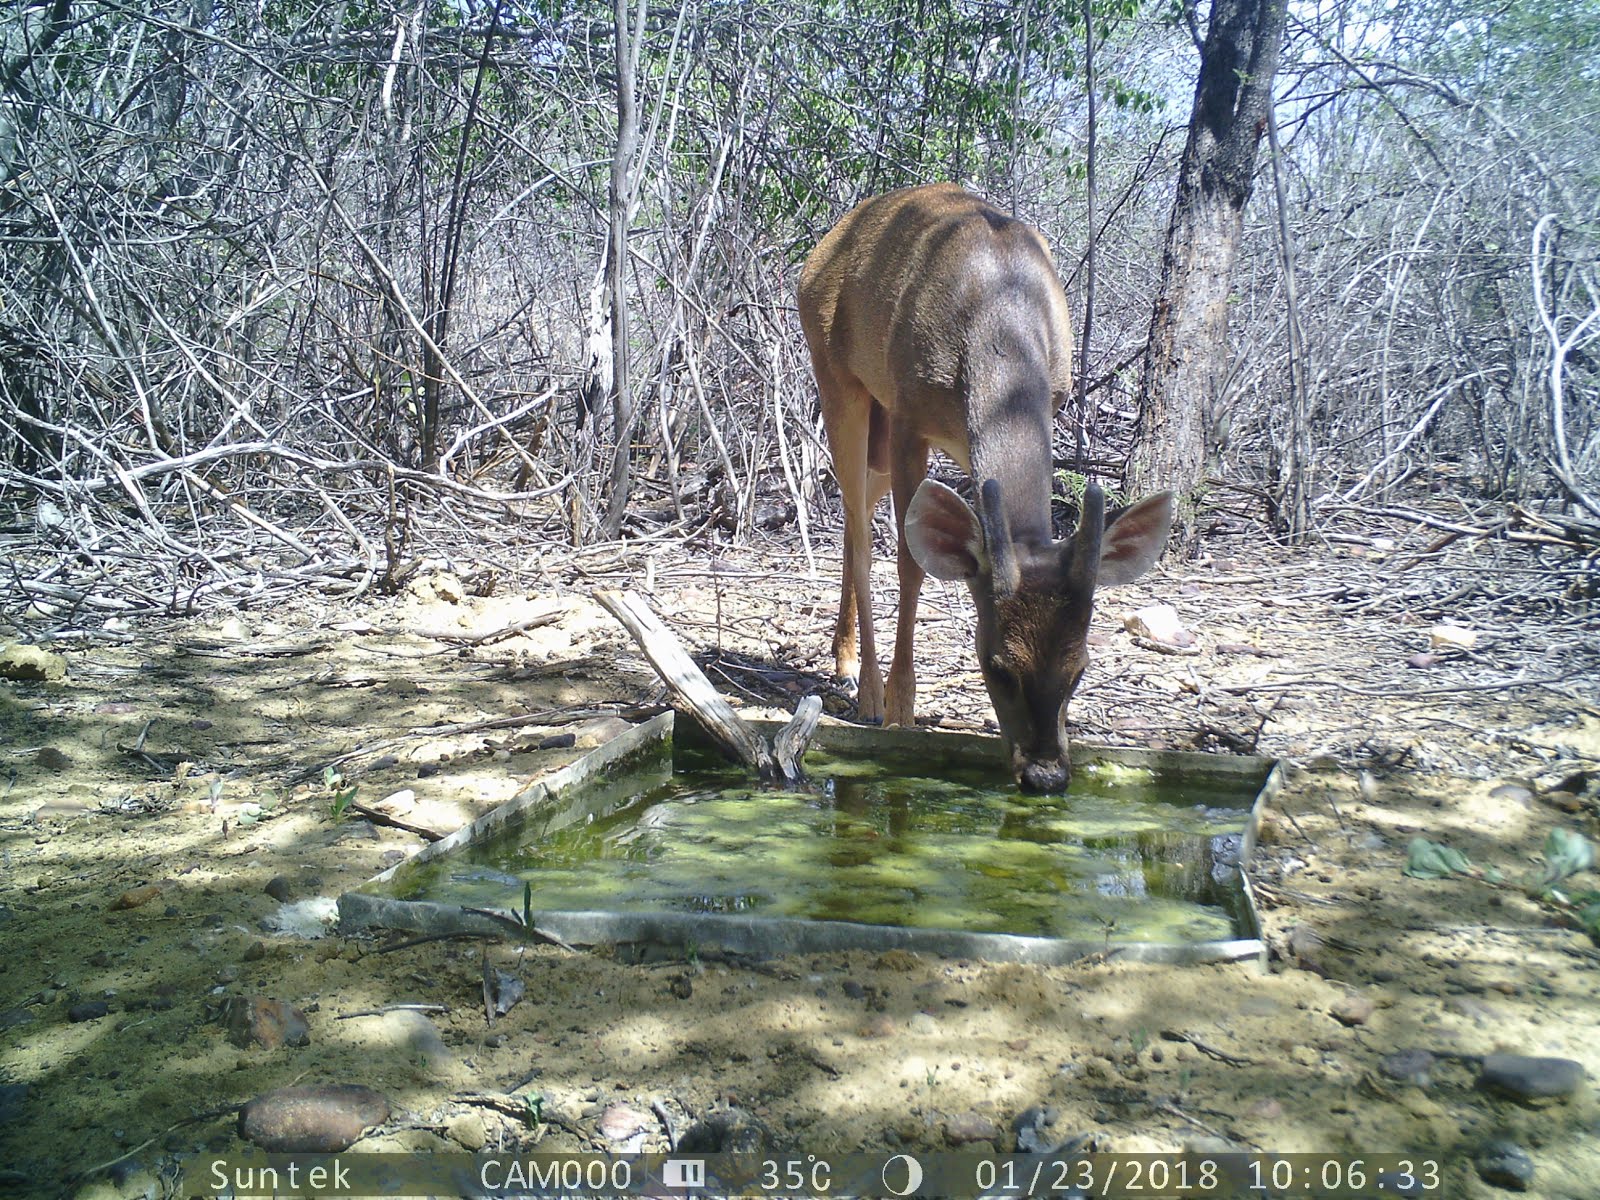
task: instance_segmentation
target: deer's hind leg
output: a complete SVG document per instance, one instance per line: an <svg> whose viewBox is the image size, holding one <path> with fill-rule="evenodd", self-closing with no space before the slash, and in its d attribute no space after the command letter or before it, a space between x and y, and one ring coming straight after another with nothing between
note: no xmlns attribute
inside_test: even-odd
<svg viewBox="0 0 1600 1200"><path fill-rule="evenodd" d="M831 373L817 370L823 417L843 501L845 521L840 607L832 641L837 678L858 683L857 704L861 720L882 720L884 688L875 646L870 579L873 509L890 487L882 441L887 432L886 414L857 379L838 380ZM873 452L875 437L881 445L876 456Z"/></svg>

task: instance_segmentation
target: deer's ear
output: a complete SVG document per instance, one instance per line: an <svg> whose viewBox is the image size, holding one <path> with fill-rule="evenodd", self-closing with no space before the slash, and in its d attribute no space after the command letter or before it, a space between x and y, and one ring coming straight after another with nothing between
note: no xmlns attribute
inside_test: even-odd
<svg viewBox="0 0 1600 1200"><path fill-rule="evenodd" d="M976 514L952 489L930 478L922 482L908 507L904 522L904 535L913 557L924 570L939 579L968 581L979 575L982 559L982 533Z"/></svg>
<svg viewBox="0 0 1600 1200"><path fill-rule="evenodd" d="M1098 587L1112 587L1130 582L1145 573L1161 555L1169 536L1174 516L1174 504L1171 492L1161 492L1146 498L1112 516L1107 522L1102 539Z"/></svg>

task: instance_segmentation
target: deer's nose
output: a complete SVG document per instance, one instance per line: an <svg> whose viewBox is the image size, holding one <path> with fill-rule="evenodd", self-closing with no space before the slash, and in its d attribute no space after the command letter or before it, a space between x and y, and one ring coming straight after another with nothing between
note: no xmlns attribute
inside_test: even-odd
<svg viewBox="0 0 1600 1200"><path fill-rule="evenodd" d="M1048 760L1029 760L1022 763L1017 773L1019 786L1025 791L1038 793L1057 792L1064 790L1069 782L1071 773L1069 763L1063 759Z"/></svg>

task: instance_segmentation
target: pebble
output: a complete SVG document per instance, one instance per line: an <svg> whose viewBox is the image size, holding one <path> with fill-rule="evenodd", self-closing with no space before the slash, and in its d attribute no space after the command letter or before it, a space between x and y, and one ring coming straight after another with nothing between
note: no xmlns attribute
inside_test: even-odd
<svg viewBox="0 0 1600 1200"><path fill-rule="evenodd" d="M445 1131L450 1140L468 1151L476 1152L484 1147L489 1139L483 1116L477 1112L468 1112L456 1116L447 1123Z"/></svg>
<svg viewBox="0 0 1600 1200"><path fill-rule="evenodd" d="M1012 1123L1017 1153L1042 1153L1050 1149L1051 1143L1045 1132L1054 1124L1058 1114L1054 1108L1046 1105L1035 1105L1019 1113Z"/></svg>
<svg viewBox="0 0 1600 1200"><path fill-rule="evenodd" d="M945 1129L946 1140L952 1145L967 1145L980 1142L997 1143L1000 1137L1000 1130L993 1120L982 1114L970 1110L947 1118Z"/></svg>
<svg viewBox="0 0 1600 1200"><path fill-rule="evenodd" d="M1503 1054L1490 1054L1483 1059L1477 1083L1479 1087L1500 1092L1520 1100L1535 1100L1566 1097L1577 1091L1584 1083L1585 1073L1582 1064L1571 1059Z"/></svg>
<svg viewBox="0 0 1600 1200"><path fill-rule="evenodd" d="M1376 1003L1369 997L1359 993L1351 992L1340 997L1330 1006L1329 1013L1342 1024L1353 1027L1366 1024L1376 1011Z"/></svg>
<svg viewBox="0 0 1600 1200"><path fill-rule="evenodd" d="M289 879L283 875L277 875L268 881L263 890L270 897L282 903L287 903L291 897L292 889Z"/></svg>
<svg viewBox="0 0 1600 1200"><path fill-rule="evenodd" d="M70 1022L79 1023L102 1018L108 1015L110 1011L110 1005L105 1000L95 1000L82 1002L71 1006L67 1011L67 1016Z"/></svg>
<svg viewBox="0 0 1600 1200"><path fill-rule="evenodd" d="M112 910L126 910L136 908L155 900L162 894L161 886L154 884L127 890L120 894L113 902L111 906Z"/></svg>
<svg viewBox="0 0 1600 1200"><path fill-rule="evenodd" d="M284 1088L258 1096L247 1103L239 1113L238 1135L272 1153L338 1153L353 1144L366 1128L386 1122L390 1110L386 1097L362 1085L321 1085Z"/></svg>
<svg viewBox="0 0 1600 1200"><path fill-rule="evenodd" d="M308 1022L305 1013L291 1004L265 997L231 997L225 1002L222 1013L222 1023L230 1043L241 1048L256 1046L269 1051L288 1046L306 1046L310 1042Z"/></svg>
<svg viewBox="0 0 1600 1200"><path fill-rule="evenodd" d="M919 1012L911 1017L907 1025L908 1031L913 1034L921 1036L932 1036L938 1032L938 1023L931 1015Z"/></svg>
<svg viewBox="0 0 1600 1200"><path fill-rule="evenodd" d="M862 1000L866 999L866 990L864 986L855 980L849 979L843 982L842 989L845 995L851 999Z"/></svg>
<svg viewBox="0 0 1600 1200"><path fill-rule="evenodd" d="M1474 1160L1479 1176L1488 1183L1511 1190L1527 1191L1532 1182L1535 1169L1532 1161L1524 1150L1514 1142L1503 1140L1494 1140L1484 1145Z"/></svg>
<svg viewBox="0 0 1600 1200"><path fill-rule="evenodd" d="M1379 1069L1386 1077L1426 1089L1431 1083L1431 1074L1437 1059L1429 1052L1420 1048L1400 1051L1382 1058L1379 1063Z"/></svg>
<svg viewBox="0 0 1600 1200"><path fill-rule="evenodd" d="M608 1106L601 1115L597 1125L599 1132L622 1153L637 1153L642 1150L645 1136L655 1125L654 1117L626 1104L619 1103Z"/></svg>

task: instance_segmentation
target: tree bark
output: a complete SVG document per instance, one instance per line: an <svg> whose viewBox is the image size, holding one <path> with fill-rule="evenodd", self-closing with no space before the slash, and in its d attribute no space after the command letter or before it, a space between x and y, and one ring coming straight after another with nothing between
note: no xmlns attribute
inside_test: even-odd
<svg viewBox="0 0 1600 1200"><path fill-rule="evenodd" d="M639 123L635 95L640 43L644 35L647 0L636 0L633 30L629 28L629 0L614 0L614 18L616 47L618 135L612 163L609 195L610 223L608 277L612 341L612 398L616 441L606 511L601 530L606 538L618 537L626 509L630 479L630 441L634 417L634 405L629 374L626 281L628 224L632 213L634 189L633 162L638 145Z"/></svg>
<svg viewBox="0 0 1600 1200"><path fill-rule="evenodd" d="M1285 22L1286 0L1213 0L1201 53L1201 67L1162 266L1161 287L1154 308L1139 391L1140 422L1126 479L1130 497L1167 487L1178 493L1180 540L1193 542L1195 496L1203 477L1207 431L1212 421L1227 358L1227 323L1231 273L1243 227L1243 213L1251 191L1258 143L1265 132Z"/></svg>

